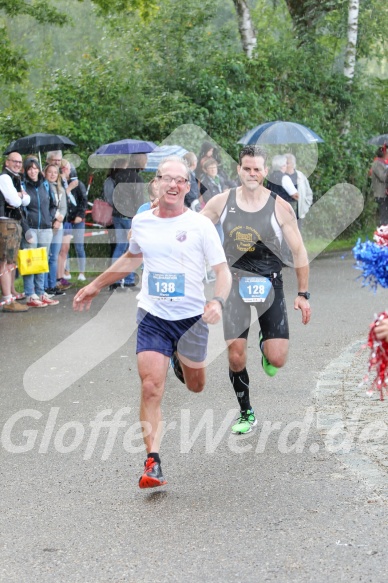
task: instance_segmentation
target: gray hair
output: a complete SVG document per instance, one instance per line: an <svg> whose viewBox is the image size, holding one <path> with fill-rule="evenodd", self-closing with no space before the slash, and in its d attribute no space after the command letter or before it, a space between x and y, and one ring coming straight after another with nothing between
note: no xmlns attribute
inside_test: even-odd
<svg viewBox="0 0 388 583"><path fill-rule="evenodd" d="M287 159L285 155L275 155L272 160L272 169L275 170L280 170L281 168L282 167L287 164Z"/></svg>
<svg viewBox="0 0 388 583"><path fill-rule="evenodd" d="M187 152L183 157L184 161L185 160L189 166L196 165L198 160L196 154L193 152Z"/></svg>
<svg viewBox="0 0 388 583"><path fill-rule="evenodd" d="M63 153L62 155L62 150L58 150L54 151L48 151L46 155L46 160L48 161L52 158L56 157L60 157L62 160Z"/></svg>
<svg viewBox="0 0 388 583"><path fill-rule="evenodd" d="M291 165L295 168L296 168L296 157L291 153L287 153L285 154L287 161L287 163Z"/></svg>
<svg viewBox="0 0 388 583"><path fill-rule="evenodd" d="M156 174L157 176L161 174L161 170L163 166L167 163L172 162L178 162L184 167L186 175L186 178L189 178L190 174L190 170L186 160L183 158L175 155L173 156L169 156L163 159L158 166Z"/></svg>

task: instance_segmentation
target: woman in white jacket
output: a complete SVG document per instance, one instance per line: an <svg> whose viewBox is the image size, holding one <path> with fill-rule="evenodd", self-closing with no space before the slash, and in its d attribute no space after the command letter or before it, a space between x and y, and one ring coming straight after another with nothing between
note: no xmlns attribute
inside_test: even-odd
<svg viewBox="0 0 388 583"><path fill-rule="evenodd" d="M299 228L301 230L303 220L308 212L313 202L313 194L307 177L300 171L296 169L296 159L294 155L290 153L286 154L287 164L286 172L290 177L297 190L299 197L298 199L297 216Z"/></svg>

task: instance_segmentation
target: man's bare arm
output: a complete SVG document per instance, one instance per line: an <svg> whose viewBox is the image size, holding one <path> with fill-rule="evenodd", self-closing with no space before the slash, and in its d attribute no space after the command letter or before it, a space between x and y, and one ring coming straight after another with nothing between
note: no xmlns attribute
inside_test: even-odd
<svg viewBox="0 0 388 583"><path fill-rule="evenodd" d="M112 284L119 279L124 277L138 268L142 262L142 254L134 255L128 251L105 271L89 284L78 291L73 300L73 308L78 311L81 311L89 309L92 301L100 292L103 288Z"/></svg>
<svg viewBox="0 0 388 583"><path fill-rule="evenodd" d="M283 235L292 252L297 279L298 291L305 292L309 290L309 264L308 255L299 230L294 212L289 204L279 197L276 198L276 214L280 225L282 229ZM296 296L294 303L294 309L302 311L302 323L306 324L310 321L311 311L308 300L302 296Z"/></svg>
<svg viewBox="0 0 388 583"><path fill-rule="evenodd" d="M212 197L207 203L203 210L199 213L207 217L215 224L219 222L221 215L226 203L229 194L229 190Z"/></svg>
<svg viewBox="0 0 388 583"><path fill-rule="evenodd" d="M232 281L231 273L226 262L211 266L215 273L216 277L214 288L214 297L219 297L225 302L230 292ZM203 319L206 323L215 324L221 319L222 313L222 306L220 301L215 299L210 301L205 305Z"/></svg>

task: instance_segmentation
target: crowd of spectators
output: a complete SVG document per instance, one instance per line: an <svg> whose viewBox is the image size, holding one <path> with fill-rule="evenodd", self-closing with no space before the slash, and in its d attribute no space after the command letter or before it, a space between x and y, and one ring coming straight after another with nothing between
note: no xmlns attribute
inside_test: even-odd
<svg viewBox="0 0 388 583"><path fill-rule="evenodd" d="M22 312L32 308L44 308L58 304L57 296L61 296L72 286L71 275L68 270L70 245L73 244L78 264L78 281L86 281L86 256L84 242L86 213L88 206L86 188L71 163L62 157L62 151L47 152L45 167L41 168L38 158L30 155L23 160L19 152L12 152L7 155L0 178L0 283L3 295L0 304L5 312ZM114 234L111 261L115 262L128 248L128 237L133 216L150 208L154 199L158 197L158 182L154 177L146 186L142 176L147 164L147 154L134 154L128 157L114 159L103 185L103 198L112 208L112 230ZM185 206L198 213L216 195L228 189L239 186L237 175L230 176L218 148L210 142L204 142L198 153L187 152L184 157L190 170L190 189L185 198ZM294 209L300 230L313 201L312 191L308 179L296 166L296 158L292 153L273 155L271 167L265 182L266 187L289 202ZM388 159L386 148L379 148L371 168L372 191L378 207L378 224L386 224L388 220L387 186L388 176ZM48 273L23 276L24 291L20 293L15 290L16 257L19 247L23 249L46 247L48 259ZM119 286L137 288L138 278L136 273L131 273L111 286L112 290ZM220 223L216 227L222 241L222 231Z"/></svg>
<svg viewBox="0 0 388 583"><path fill-rule="evenodd" d="M7 155L0 177L0 283L3 297L0 304L5 312L16 313L24 312L31 308L44 308L60 304L56 297L63 294L72 285L64 276L64 269L68 256L70 240L74 238L75 248L79 264L79 281L85 281L85 267L86 257L84 247L85 213L87 206L86 189L84 184L77 178L75 169L67 160L63 159L61 151L52 151L47 153L46 164L42 170L39 158L30 155L23 160L18 152L13 151ZM23 275L23 292L19 294L15 288L16 259L19 249L46 248L48 263L48 272Z"/></svg>

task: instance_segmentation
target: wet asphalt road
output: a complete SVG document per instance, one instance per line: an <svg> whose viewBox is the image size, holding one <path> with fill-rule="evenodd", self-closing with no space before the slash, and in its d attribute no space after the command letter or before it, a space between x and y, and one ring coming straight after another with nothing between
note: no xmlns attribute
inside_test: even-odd
<svg viewBox="0 0 388 583"><path fill-rule="evenodd" d="M0 582L89 583L166 581L297 582L357 581L379 583L387 582L388 503L381 491L346 464L346 455L329 451L316 424L316 386L321 374L350 345L365 338L374 314L388 307L387 290L372 291L361 286L350 254L317 259L311 265L312 321L306 328L292 308L296 285L292 270L284 271L291 335L289 362L273 379L266 377L261 369L257 343L257 324L253 325L249 341L249 361L252 401L259 424L248 436L231 436L229 428L238 408L229 380L220 330L215 330L206 390L200 395L190 394L169 371L163 407L168 429L162 444L162 466L168 485L158 490L139 491L137 483L145 457L137 423L139 390L135 358L135 335L127 332L134 329L135 295L132 291L102 292L87 315L71 311L72 291L62 298L59 306L16 315L0 313L1 354L1 411ZM301 438L300 424L304 419L307 429Z"/></svg>

